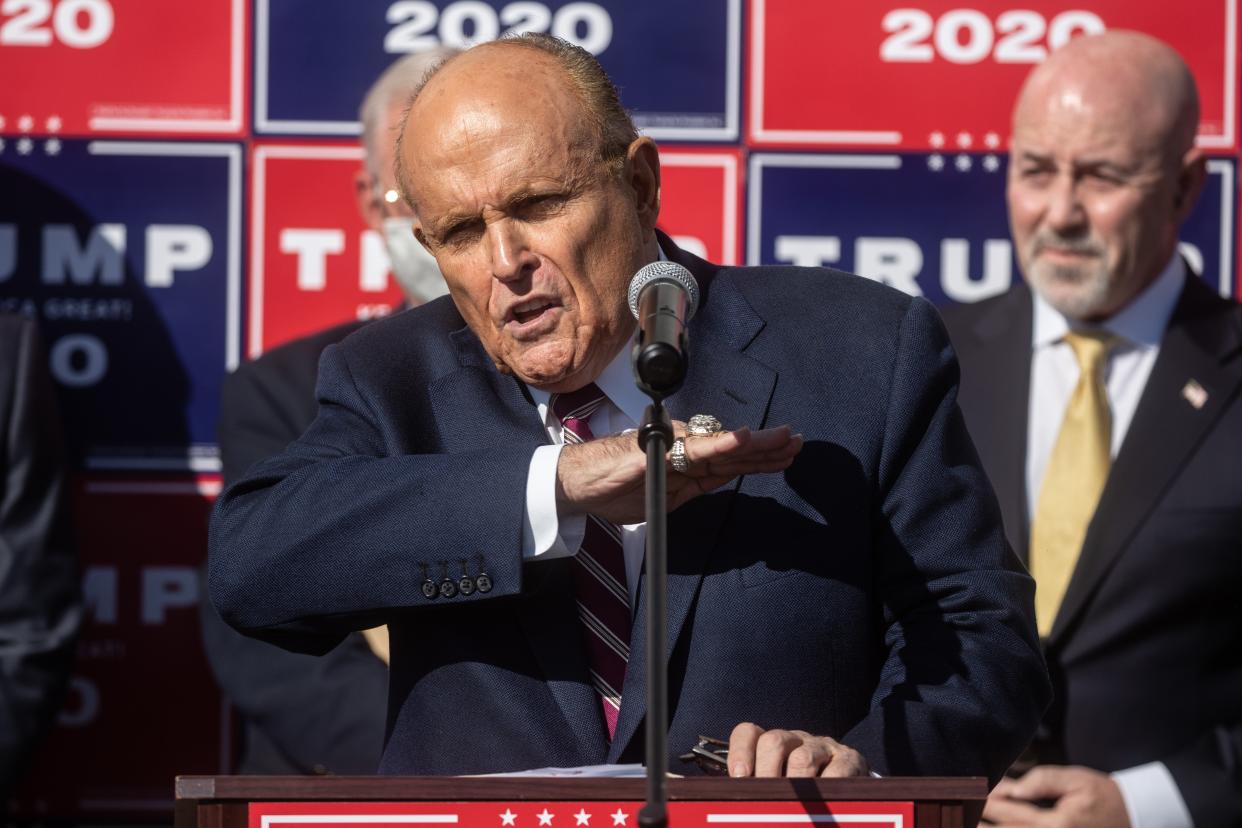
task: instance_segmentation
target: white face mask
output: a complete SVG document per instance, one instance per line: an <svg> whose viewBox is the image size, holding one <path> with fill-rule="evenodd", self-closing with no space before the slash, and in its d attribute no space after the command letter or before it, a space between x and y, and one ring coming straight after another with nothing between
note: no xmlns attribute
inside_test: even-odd
<svg viewBox="0 0 1242 828"><path fill-rule="evenodd" d="M412 221L406 217L391 217L384 220L383 231L386 248L390 258L393 275L406 295L425 302L447 294L448 290L434 257L414 237L411 227Z"/></svg>

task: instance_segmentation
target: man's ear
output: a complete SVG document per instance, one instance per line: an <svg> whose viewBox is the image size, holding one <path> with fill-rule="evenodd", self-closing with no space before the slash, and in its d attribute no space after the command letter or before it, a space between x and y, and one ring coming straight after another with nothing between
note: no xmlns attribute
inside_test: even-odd
<svg viewBox="0 0 1242 828"><path fill-rule="evenodd" d="M1206 181L1206 159L1201 149L1193 146L1182 158L1180 171L1175 183L1174 204L1176 219L1179 225L1186 219L1198 200Z"/></svg>
<svg viewBox="0 0 1242 828"><path fill-rule="evenodd" d="M355 196L360 215L363 220L369 228L381 234L384 215L383 209L375 196L373 176L366 169L360 169L355 173L354 180Z"/></svg>
<svg viewBox="0 0 1242 828"><path fill-rule="evenodd" d="M639 220L646 233L652 232L656 226L660 208L660 162L658 149L655 143L648 137L643 136L634 140L628 148L625 169L626 183L634 194L636 208Z"/></svg>

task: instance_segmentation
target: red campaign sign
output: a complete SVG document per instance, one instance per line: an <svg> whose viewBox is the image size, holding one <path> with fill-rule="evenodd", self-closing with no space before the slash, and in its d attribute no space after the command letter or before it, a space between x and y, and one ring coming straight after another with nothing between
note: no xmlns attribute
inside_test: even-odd
<svg viewBox="0 0 1242 828"><path fill-rule="evenodd" d="M739 223L741 192L739 172L741 159L739 150L662 148L660 153L662 172L660 227L689 252L717 263L729 265L737 264L741 261Z"/></svg>
<svg viewBox="0 0 1242 828"><path fill-rule="evenodd" d="M14 800L14 814L21 818L57 819L171 817L174 775L228 773L230 758L228 715L203 653L198 621L199 567L205 557L208 513L220 486L218 478L205 477L180 481L89 479L75 486L74 517L86 611L69 690L57 722Z"/></svg>
<svg viewBox="0 0 1242 828"><path fill-rule="evenodd" d="M378 823L386 825L410 825L445 824L494 828L523 828L585 826L592 828L636 828L643 803L628 801L492 801L488 802L330 803L251 803L247 828L373 828ZM802 822L864 823L875 828L911 828L913 821L913 802L885 802L678 801L667 803L669 828L693 828L720 825L774 826Z"/></svg>
<svg viewBox="0 0 1242 828"><path fill-rule="evenodd" d="M112 134L241 136L245 129L248 0L206 3L150 2L143 0L6 0L0 10L0 114L0 132L85 136Z"/></svg>
<svg viewBox="0 0 1242 828"><path fill-rule="evenodd" d="M946 0L876 3L871 0L825 3L820 0L751 0L750 141L765 145L911 149L987 150L1007 147L1012 104L1026 74L1052 50L1083 33L1119 28L1145 31L1169 43L1186 59L1197 81L1202 105L1199 145L1207 149L1230 150L1236 146L1238 0L1205 0L1190 10L1184 4L1111 0L1033 0L979 3L972 7Z"/></svg>
<svg viewBox="0 0 1242 828"><path fill-rule="evenodd" d="M354 176L363 164L362 150L356 143L338 144L258 144L253 148L251 169L250 302L248 355L252 358L277 345L354 318L367 318L388 313L402 302L401 291L390 275L382 237L368 229L358 211L354 194Z"/></svg>

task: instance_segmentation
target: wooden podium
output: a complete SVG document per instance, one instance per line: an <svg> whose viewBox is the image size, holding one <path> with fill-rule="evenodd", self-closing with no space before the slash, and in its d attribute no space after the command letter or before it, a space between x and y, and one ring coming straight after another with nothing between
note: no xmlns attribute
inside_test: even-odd
<svg viewBox="0 0 1242 828"><path fill-rule="evenodd" d="M635 828L645 794L645 781L639 778L473 777L339 777L185 776L176 779L175 828L357 828L368 826L452 825L494 828ZM987 793L986 779L970 778L746 779L704 778L669 779L667 787L670 828L815 824L865 826L869 828L969 828L977 824Z"/></svg>

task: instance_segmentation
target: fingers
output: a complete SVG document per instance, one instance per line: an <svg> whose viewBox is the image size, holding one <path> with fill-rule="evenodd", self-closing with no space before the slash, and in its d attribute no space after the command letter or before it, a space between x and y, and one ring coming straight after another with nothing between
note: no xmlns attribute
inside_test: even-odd
<svg viewBox="0 0 1242 828"><path fill-rule="evenodd" d="M684 447L688 468L685 474L694 477L726 475L730 477L748 473L771 472L783 470L801 450L804 442L802 435L795 433L787 426L753 432L745 427L732 432L726 432L714 437L692 437L685 439Z"/></svg>
<svg viewBox="0 0 1242 828"><path fill-rule="evenodd" d="M733 730L729 739L729 746L727 763L730 776L737 777L749 776L753 774L756 749L758 739L764 732L762 728L752 723L740 723Z"/></svg>
<svg viewBox="0 0 1242 828"><path fill-rule="evenodd" d="M1074 786L1077 769L1051 765L1040 765L1032 769L1007 787L1007 797L1026 800L1056 799L1068 793Z"/></svg>
<svg viewBox="0 0 1242 828"><path fill-rule="evenodd" d="M729 741L728 767L731 776L781 777L845 777L866 775L869 771L868 764L860 753L828 737L814 736L804 731L779 729L765 730L752 723L742 723L734 728Z"/></svg>

